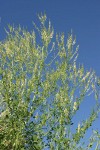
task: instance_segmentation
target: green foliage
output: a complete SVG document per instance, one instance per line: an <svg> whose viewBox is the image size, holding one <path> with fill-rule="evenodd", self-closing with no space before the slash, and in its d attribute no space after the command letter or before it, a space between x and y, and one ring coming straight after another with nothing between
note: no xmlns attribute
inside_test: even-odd
<svg viewBox="0 0 100 150"><path fill-rule="evenodd" d="M46 20L46 15L40 15L39 18L41 25L39 29L35 24L35 31L30 32L20 27L16 28L12 26L9 26L9 31L7 31L7 36L5 40L0 42L0 148L3 150L43 150L47 149L54 150L88 150L92 148L95 143L97 143L95 150L99 150L100 140L100 135L96 130L92 135L88 144L85 141L85 134L97 117L100 109L98 100L96 101L96 105L87 120L78 123L75 134L72 131L72 125L74 129L74 125L72 120L75 116L77 111L80 109L80 105L86 96L91 94L93 92L95 93L95 97L98 98L98 91L97 86L99 86L99 80L96 76L94 71L85 71L83 65L77 65L76 62L78 55L78 45L75 50L76 40L71 33L68 35L67 42L64 34L57 34L55 42L53 42L54 38L54 30L50 22L47 27ZM40 38L40 42L36 42L39 40L37 37L37 31L38 31ZM82 137L84 140L84 146L81 141Z"/></svg>

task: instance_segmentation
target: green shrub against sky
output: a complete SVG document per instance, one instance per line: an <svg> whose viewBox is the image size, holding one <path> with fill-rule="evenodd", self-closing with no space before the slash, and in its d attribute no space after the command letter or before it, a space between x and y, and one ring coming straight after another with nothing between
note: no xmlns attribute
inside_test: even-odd
<svg viewBox="0 0 100 150"><path fill-rule="evenodd" d="M7 31L7 36L4 40L0 42L0 149L3 150L25 150L23 149L32 150L90 150L92 147L96 150L100 150L100 135L97 131L93 131L89 140L87 142L85 139L85 134L97 117L100 110L98 98L99 92L98 90L100 82L94 71L90 70L88 71L84 69L84 66L76 63L78 55L78 46L76 46L76 40L72 33L68 34L67 39L64 33L55 34L52 26L50 21L46 22L47 18L45 14L39 16L40 26L38 26L34 23L35 27L33 31L29 32L25 29L20 27L16 28L13 26L9 26L9 31ZM87 118L82 121L79 120L76 128L72 118L77 116L77 111L80 111L80 106L85 97L90 95L94 93L96 99L94 108L92 109L90 114ZM73 133L73 127L76 130Z"/></svg>

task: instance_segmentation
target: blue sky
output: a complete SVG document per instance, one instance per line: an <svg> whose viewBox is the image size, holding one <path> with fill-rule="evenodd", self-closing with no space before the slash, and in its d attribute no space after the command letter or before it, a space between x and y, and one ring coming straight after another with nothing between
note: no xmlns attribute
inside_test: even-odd
<svg viewBox="0 0 100 150"><path fill-rule="evenodd" d="M78 1L72 0L22 0L0 0L0 16L1 20L0 25L0 40L1 40L5 38L5 34L4 30L7 26L7 24L15 24L15 26L19 25L26 27L30 30L33 28L32 21L37 22L37 14L45 11L48 17L51 21L54 28L55 32L63 32L67 35L71 30L72 28L74 35L76 35L77 42L80 46L79 51L79 56L78 61L83 64L84 64L85 68L87 69L91 68L96 71L97 75L100 76L100 0L76 0ZM93 98L88 98L87 102L83 105L83 114L84 116L84 112L88 112L88 108L89 106L94 104ZM100 118L95 122L94 127L95 127L100 129L99 125L100 123Z"/></svg>

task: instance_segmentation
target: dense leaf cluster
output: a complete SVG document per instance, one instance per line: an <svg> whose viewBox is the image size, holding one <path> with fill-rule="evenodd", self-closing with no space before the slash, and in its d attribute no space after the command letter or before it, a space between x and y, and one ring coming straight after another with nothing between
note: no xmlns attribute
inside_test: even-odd
<svg viewBox="0 0 100 150"><path fill-rule="evenodd" d="M85 134L97 117L100 109L98 101L96 101L96 105L87 120L78 123L75 134L72 131L72 125L74 129L74 124L72 120L76 113L79 109L82 102L86 96L94 92L97 100L98 96L97 86L99 85L99 81L96 76L94 71L85 71L83 65L77 65L76 62L78 55L78 46L75 47L76 41L72 34L73 33L69 34L67 40L66 39L64 34L56 34L56 37L54 37L54 30L52 27L50 21L48 25L46 23L46 15L39 16L40 23L40 27L35 26L35 31L30 32L20 27L16 28L12 26L9 26L9 33L7 30L7 37L4 41L0 42L0 148L3 150L44 150L48 149L53 150L88 150L92 148L93 144L97 143L95 150L99 150L100 140L100 136L98 132L94 131L88 143L82 143L81 139L85 137ZM40 39L37 38L37 32L39 33Z"/></svg>

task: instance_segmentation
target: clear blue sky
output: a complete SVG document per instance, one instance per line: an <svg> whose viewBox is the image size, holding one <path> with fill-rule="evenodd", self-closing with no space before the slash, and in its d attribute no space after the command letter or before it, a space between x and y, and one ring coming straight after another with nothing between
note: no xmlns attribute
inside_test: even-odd
<svg viewBox="0 0 100 150"><path fill-rule="evenodd" d="M0 16L1 20L0 27L0 40L4 39L5 35L4 31L4 27L7 27L7 24L10 24L21 25L28 28L30 30L33 28L32 21L37 21L37 14L45 11L48 17L51 21L53 26L54 26L55 32L65 32L65 35L66 34L72 30L77 39L77 44L81 45L80 46L79 51L79 56L78 60L79 62L84 64L85 68L93 68L96 72L99 77L100 75L100 0L48 0L0 0ZM89 106L94 104L93 99L94 98L86 98L87 102L82 106L85 108L82 108L83 112L83 114L80 114L84 116L84 112L85 113L88 112L88 108ZM99 118L94 125L95 127L100 129L99 125L100 123L100 118Z"/></svg>

